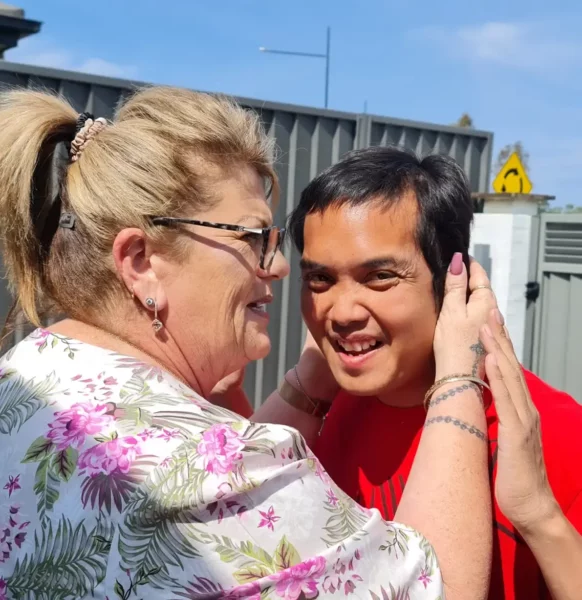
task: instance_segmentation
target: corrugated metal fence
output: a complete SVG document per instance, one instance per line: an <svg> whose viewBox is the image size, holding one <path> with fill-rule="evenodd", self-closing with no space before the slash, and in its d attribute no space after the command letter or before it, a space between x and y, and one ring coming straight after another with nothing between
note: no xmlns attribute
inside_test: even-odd
<svg viewBox="0 0 582 600"><path fill-rule="evenodd" d="M540 229L539 252L537 258L537 281L540 285L540 296L536 306L532 370L543 379L556 388L566 391L582 403L582 370L581 366L582 342L580 335L582 328L582 231L582 214L546 214L540 216Z"/></svg>
<svg viewBox="0 0 582 600"><path fill-rule="evenodd" d="M280 224L298 201L301 191L314 176L335 162L348 151L373 145L396 145L408 148L422 155L437 153L452 156L465 169L474 191L487 191L492 149L492 133L368 115L362 115L239 98L241 104L259 113L267 131L275 138L279 151L277 169L281 181L282 197L276 220ZM295 364L301 348L304 333L299 306L299 282L298 259L294 250L287 249L292 274L276 289L276 300L272 305L271 335L274 347L268 358L249 367L244 387L257 405L275 388L286 369ZM49 89L64 95L79 112L89 111L100 117L111 118L120 102L136 88L147 84L4 62L0 60L0 87L7 86ZM6 291L0 285L0 318L4 317L8 309Z"/></svg>

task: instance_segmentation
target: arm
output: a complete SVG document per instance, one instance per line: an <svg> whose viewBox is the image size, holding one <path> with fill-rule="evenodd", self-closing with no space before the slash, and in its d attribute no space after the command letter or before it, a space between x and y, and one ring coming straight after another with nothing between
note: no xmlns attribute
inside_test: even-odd
<svg viewBox="0 0 582 600"><path fill-rule="evenodd" d="M309 332L300 358L295 368L288 371L285 376L287 384L287 394L293 396L296 403L305 403L308 398L315 399L320 406L329 408L339 389L323 355ZM304 410L299 410L284 400L278 389L272 392L264 403L255 413L251 419L256 422L283 424L297 429L305 439L310 447L319 434L323 424L322 418L309 414ZM305 406L309 410L309 400Z"/></svg>
<svg viewBox="0 0 582 600"><path fill-rule="evenodd" d="M582 537L557 505L553 513L535 523L530 528L519 531L531 550L541 570L549 590L554 600L578 600L582 589Z"/></svg>
<svg viewBox="0 0 582 600"><path fill-rule="evenodd" d="M580 597L582 586L582 538L561 510L549 484L543 455L539 414L531 399L522 370L498 310L490 319L482 334L482 339L488 353L486 366L494 397L499 421L498 441L499 445L497 478L495 484L495 492L500 509L520 533L535 557L554 600L574 600ZM578 497L568 513L582 525L582 496Z"/></svg>
<svg viewBox="0 0 582 600"><path fill-rule="evenodd" d="M397 521L409 524L422 532L433 545L441 565L447 600L467 599L474 600L487 598L490 573L492 545L491 500L488 472L487 426L480 394L475 387L462 388L463 381L439 388L430 403L424 429L407 484L395 517ZM474 292L466 304L467 275L464 267L459 275L447 274L446 294L435 337L436 380L459 372L480 375L482 357L477 346L479 331L495 301L491 290L481 289ZM471 287L488 285L486 273L474 262L471 268ZM450 422L443 421L447 417L454 417Z"/></svg>

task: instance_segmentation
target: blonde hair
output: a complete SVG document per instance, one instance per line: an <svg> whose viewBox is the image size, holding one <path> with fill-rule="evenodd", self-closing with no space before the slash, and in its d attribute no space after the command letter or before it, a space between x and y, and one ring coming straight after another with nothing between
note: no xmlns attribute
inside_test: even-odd
<svg viewBox="0 0 582 600"><path fill-rule="evenodd" d="M64 161L64 167L58 170L59 149L73 140L79 115L63 98L43 92L16 90L0 94L0 236L9 283L24 314L34 324L38 326L40 307L49 305L70 316L84 320L95 317L103 305L116 297L123 289L115 270L111 253L113 242L118 232L125 227L137 227L158 242L171 242L172 232L152 226L148 218L153 215L176 216L207 208L219 199L212 194L213 176L243 165L251 166L278 192L276 175L273 170L271 141L262 130L257 116L229 99L170 87L150 87L137 92L119 110L113 122L89 143L77 162ZM60 211L72 212L76 218L74 229L58 228Z"/></svg>

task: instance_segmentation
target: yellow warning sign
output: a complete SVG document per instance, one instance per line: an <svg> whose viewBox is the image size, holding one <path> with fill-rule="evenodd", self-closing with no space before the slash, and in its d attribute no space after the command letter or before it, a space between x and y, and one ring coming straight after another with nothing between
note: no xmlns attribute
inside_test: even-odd
<svg viewBox="0 0 582 600"><path fill-rule="evenodd" d="M505 164L500 171L493 182L493 188L496 193L525 194L529 194L532 190L533 186L517 153L512 153Z"/></svg>

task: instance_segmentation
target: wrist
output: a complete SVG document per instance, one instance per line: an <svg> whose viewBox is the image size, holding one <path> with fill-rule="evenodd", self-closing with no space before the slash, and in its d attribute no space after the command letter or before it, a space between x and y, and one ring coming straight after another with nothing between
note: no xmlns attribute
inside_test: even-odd
<svg viewBox="0 0 582 600"><path fill-rule="evenodd" d="M549 540L559 536L564 527L568 522L556 499L552 497L540 502L536 510L526 518L510 520L520 534L528 544L535 543L541 540Z"/></svg>
<svg viewBox="0 0 582 600"><path fill-rule="evenodd" d="M332 403L339 389L335 379L326 373L323 377L319 371L311 366L307 365L300 359L296 366L288 371L285 376L288 382L295 387L298 387L297 378L299 378L300 384L303 390L309 397L322 403Z"/></svg>
<svg viewBox="0 0 582 600"><path fill-rule="evenodd" d="M299 411L317 419L325 419L330 408L331 404L309 396L302 387L301 382L298 381L294 370L289 371L280 384L277 391L279 396L290 406Z"/></svg>

